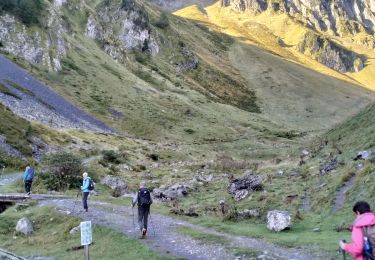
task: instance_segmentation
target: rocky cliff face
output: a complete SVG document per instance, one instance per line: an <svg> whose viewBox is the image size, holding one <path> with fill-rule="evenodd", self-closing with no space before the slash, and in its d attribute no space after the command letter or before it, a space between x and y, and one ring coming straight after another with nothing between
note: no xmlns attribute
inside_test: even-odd
<svg viewBox="0 0 375 260"><path fill-rule="evenodd" d="M144 52L148 52L153 55L156 55L159 51L159 46L156 40L156 36L151 28L147 14L143 8L139 6L134 0L123 0L120 5L103 2L98 8L97 14L89 16L86 27L86 35L91 38L96 40L103 45L104 50L113 58L118 61L122 61L125 57L126 51L136 48Z"/></svg>
<svg viewBox="0 0 375 260"><path fill-rule="evenodd" d="M319 62L334 70L345 73L346 72L357 72L363 69L364 65L362 58L359 55L340 46L330 40L312 32L307 32L304 37L297 47L300 52L310 56L315 59Z"/></svg>
<svg viewBox="0 0 375 260"><path fill-rule="evenodd" d="M133 49L138 49L153 55L159 53L159 46L156 40L156 35L152 29L148 19L148 16L143 7L139 6L134 0L110 1L103 1L94 12L87 10L87 6L80 0L69 1L63 0L55 0L48 4L47 13L42 26L26 26L15 17L8 13L4 13L0 14L0 52L10 53L27 61L32 64L39 64L47 67L49 71L60 71L62 68L61 61L66 55L70 47L67 34L74 38L77 29L65 19L64 11L73 12L79 12L83 15L89 14L86 24L85 32L88 37L95 39L112 58L119 61L124 60L126 56L126 51Z"/></svg>
<svg viewBox="0 0 375 260"><path fill-rule="evenodd" d="M355 34L361 31L366 31L370 34L374 34L375 26L375 0L289 0L220 0L223 7L230 7L237 11L243 12L248 11L259 13L269 10L277 12L283 12L298 19L313 28L320 31L329 32L342 36L348 34Z"/></svg>
<svg viewBox="0 0 375 260"><path fill-rule="evenodd" d="M63 4L64 0L56 0L55 4L50 6L48 11L50 15L45 25L46 29L34 26L32 27L27 27L10 14L5 14L0 17L0 51L7 52L24 59L32 64L41 64L47 67L51 71L57 71L61 70L61 60L65 55L69 46L64 37L66 30L63 25L64 23L59 14L59 7Z"/></svg>

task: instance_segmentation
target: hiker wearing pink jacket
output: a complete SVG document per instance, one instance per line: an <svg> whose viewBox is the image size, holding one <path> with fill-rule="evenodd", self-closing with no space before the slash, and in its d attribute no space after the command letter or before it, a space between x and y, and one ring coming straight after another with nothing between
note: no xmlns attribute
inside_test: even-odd
<svg viewBox="0 0 375 260"><path fill-rule="evenodd" d="M352 231L352 243L345 243L342 241L340 241L340 247L345 251L353 256L355 260L364 260L365 258L363 254L364 240L364 236L362 228L366 226L370 226L375 225L375 215L370 211L370 206L367 202L363 201L359 201L353 206L353 211L357 217L356 218L353 224Z"/></svg>

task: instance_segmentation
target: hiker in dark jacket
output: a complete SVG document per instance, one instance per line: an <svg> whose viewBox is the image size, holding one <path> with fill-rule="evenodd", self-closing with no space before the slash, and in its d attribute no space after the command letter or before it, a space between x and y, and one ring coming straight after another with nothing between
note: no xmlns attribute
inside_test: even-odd
<svg viewBox="0 0 375 260"><path fill-rule="evenodd" d="M142 238L146 238L145 237L147 233L148 225L148 218L150 211L150 205L151 205L153 201L151 195L149 191L146 187L145 182L140 182L140 187L136 196L133 200L132 203L132 207L134 207L136 203L138 206L138 222L140 229L142 233Z"/></svg>
<svg viewBox="0 0 375 260"><path fill-rule="evenodd" d="M24 174L23 179L25 188L25 192L29 195L31 192L31 188L34 176L35 173L33 168L29 166L27 166L25 171Z"/></svg>
<svg viewBox="0 0 375 260"><path fill-rule="evenodd" d="M83 204L83 208L85 212L88 212L88 206L87 202L90 191L89 189L90 183L91 178L89 177L87 172L84 172L82 176L83 176L83 183L81 187L81 190L83 194L82 199Z"/></svg>

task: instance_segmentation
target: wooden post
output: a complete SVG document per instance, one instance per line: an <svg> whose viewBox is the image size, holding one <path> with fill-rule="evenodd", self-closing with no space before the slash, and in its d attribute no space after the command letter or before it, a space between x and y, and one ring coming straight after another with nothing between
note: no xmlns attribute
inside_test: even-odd
<svg viewBox="0 0 375 260"><path fill-rule="evenodd" d="M84 248L84 260L89 260L90 259L89 252L89 245L85 245Z"/></svg>

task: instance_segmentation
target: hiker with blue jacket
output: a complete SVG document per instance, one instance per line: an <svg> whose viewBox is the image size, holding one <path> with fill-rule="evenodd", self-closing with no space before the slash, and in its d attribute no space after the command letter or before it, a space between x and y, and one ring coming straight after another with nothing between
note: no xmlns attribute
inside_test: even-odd
<svg viewBox="0 0 375 260"><path fill-rule="evenodd" d="M31 191L31 188L33 180L35 173L34 169L32 167L28 166L27 166L24 173L23 179L24 183L25 191L27 194L28 195L30 195Z"/></svg>
<svg viewBox="0 0 375 260"><path fill-rule="evenodd" d="M142 233L142 234L141 238L145 238L147 233L148 219L150 212L150 207L153 201L149 190L148 190L144 181L140 182L140 187L138 191L136 196L133 199L132 203L132 207L134 207L136 203L138 206L138 221L139 227Z"/></svg>
<svg viewBox="0 0 375 260"><path fill-rule="evenodd" d="M83 176L83 183L81 187L81 190L83 194L82 199L83 204L83 208L85 212L88 212L88 206L87 202L90 191L91 189L92 191L91 185L92 187L92 181L90 177L89 177L87 172L84 172L82 176Z"/></svg>

